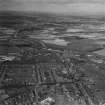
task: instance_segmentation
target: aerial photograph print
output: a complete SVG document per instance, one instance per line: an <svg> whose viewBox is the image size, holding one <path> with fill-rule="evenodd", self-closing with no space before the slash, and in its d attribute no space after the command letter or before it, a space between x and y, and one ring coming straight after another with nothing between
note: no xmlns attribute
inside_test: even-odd
<svg viewBox="0 0 105 105"><path fill-rule="evenodd" d="M105 0L0 0L0 105L105 105Z"/></svg>

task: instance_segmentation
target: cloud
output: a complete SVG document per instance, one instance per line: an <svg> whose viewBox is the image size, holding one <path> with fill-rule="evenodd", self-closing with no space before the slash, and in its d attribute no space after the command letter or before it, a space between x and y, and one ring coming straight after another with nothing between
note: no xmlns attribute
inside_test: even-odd
<svg viewBox="0 0 105 105"><path fill-rule="evenodd" d="M105 5L103 4L98 4L84 3L79 3L77 4L65 4L59 5L49 4L51 5L47 6L46 5L41 7L36 10L38 11L42 11L46 12L47 11L48 12L65 14L76 15L105 15Z"/></svg>
<svg viewBox="0 0 105 105"><path fill-rule="evenodd" d="M10 10L25 11L39 11L44 12L59 13L74 15L105 15L105 0L0 0L0 9L3 10Z"/></svg>
<svg viewBox="0 0 105 105"><path fill-rule="evenodd" d="M105 3L105 0L31 0L34 1L40 2L53 3L102 3L100 4ZM29 0L25 0L23 1L27 1Z"/></svg>
<svg viewBox="0 0 105 105"><path fill-rule="evenodd" d="M12 3L17 2L23 2L23 3L27 2L31 2L36 3L34 2L41 3L103 3L101 4L105 3L105 0L0 0L0 2L9 2L7 3L11 2L10 3L14 2Z"/></svg>

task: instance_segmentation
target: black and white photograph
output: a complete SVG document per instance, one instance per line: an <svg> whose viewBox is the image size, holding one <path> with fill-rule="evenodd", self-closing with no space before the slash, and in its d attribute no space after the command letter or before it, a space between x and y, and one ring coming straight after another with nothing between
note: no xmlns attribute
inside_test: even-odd
<svg viewBox="0 0 105 105"><path fill-rule="evenodd" d="M0 105L105 105L105 0L0 0Z"/></svg>

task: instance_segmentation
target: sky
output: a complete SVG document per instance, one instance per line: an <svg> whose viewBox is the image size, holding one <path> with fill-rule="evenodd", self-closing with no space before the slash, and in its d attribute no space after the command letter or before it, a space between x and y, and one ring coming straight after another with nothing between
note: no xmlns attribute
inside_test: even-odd
<svg viewBox="0 0 105 105"><path fill-rule="evenodd" d="M22 11L34 11L55 13L63 14L78 15L105 15L105 0L0 0L0 10L7 10Z"/></svg>

